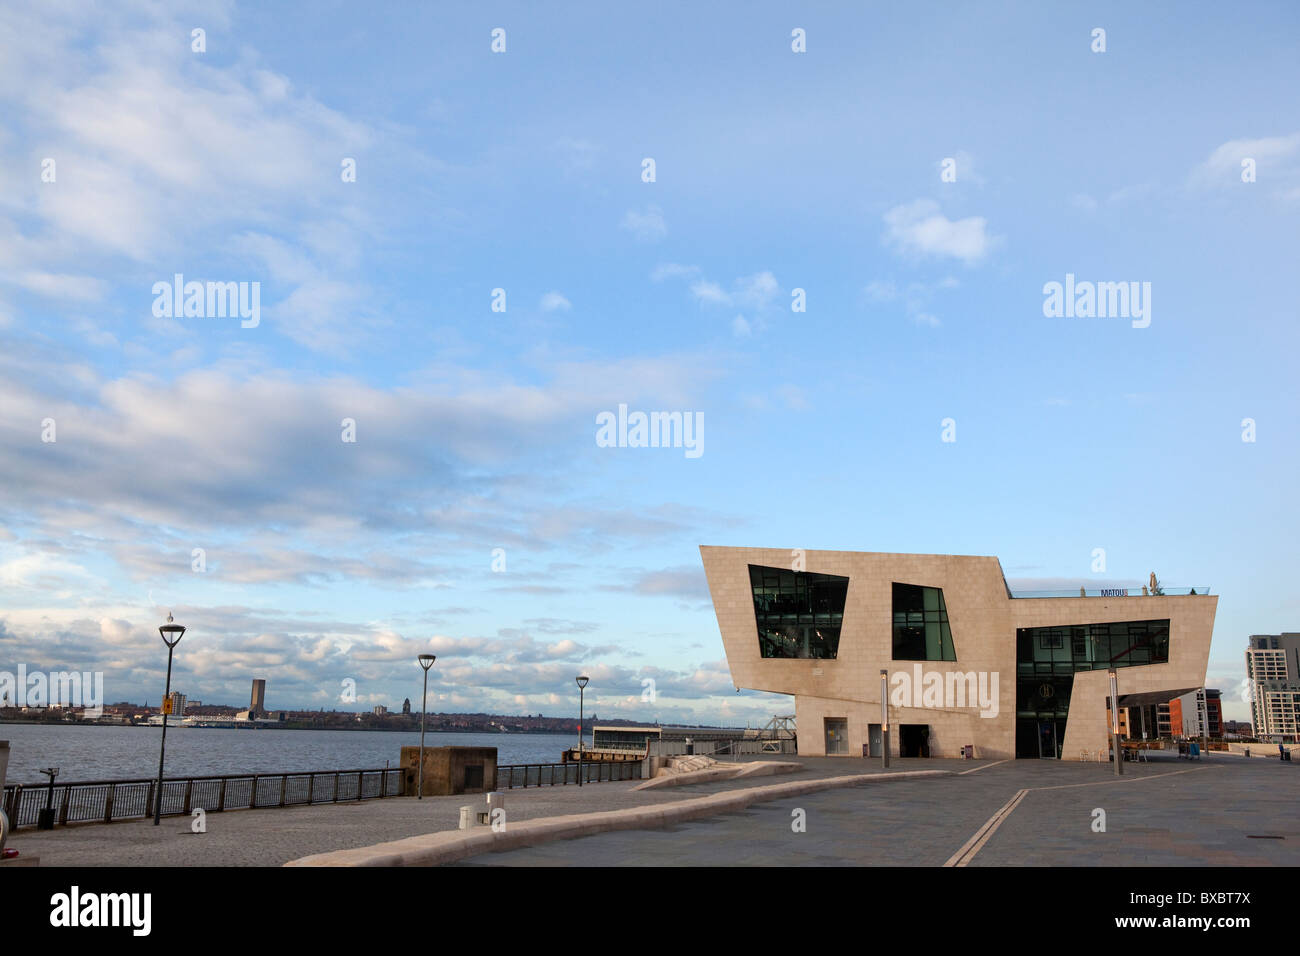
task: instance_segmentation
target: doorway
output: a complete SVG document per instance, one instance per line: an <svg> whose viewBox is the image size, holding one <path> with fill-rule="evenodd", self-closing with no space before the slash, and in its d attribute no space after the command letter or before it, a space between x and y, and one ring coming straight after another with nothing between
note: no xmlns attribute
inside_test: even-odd
<svg viewBox="0 0 1300 956"><path fill-rule="evenodd" d="M847 731L847 718L824 718L825 746L825 754L830 755L848 754Z"/></svg>
<svg viewBox="0 0 1300 956"><path fill-rule="evenodd" d="M929 738L929 725L903 724L899 726L899 757L930 757Z"/></svg>
<svg viewBox="0 0 1300 956"><path fill-rule="evenodd" d="M882 735L881 724L869 724L869 733L868 735L869 747L868 753L870 757L878 757L882 756Z"/></svg>
<svg viewBox="0 0 1300 956"><path fill-rule="evenodd" d="M1058 718L1045 720L1041 719L1032 722L1034 737L1035 748L1022 755L1032 757L1036 756L1041 759L1061 759L1065 731L1066 720Z"/></svg>

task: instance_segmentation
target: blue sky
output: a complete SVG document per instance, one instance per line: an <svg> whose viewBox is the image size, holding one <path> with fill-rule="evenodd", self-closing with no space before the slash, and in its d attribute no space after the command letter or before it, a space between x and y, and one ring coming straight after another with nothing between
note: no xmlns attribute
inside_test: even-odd
<svg viewBox="0 0 1300 956"><path fill-rule="evenodd" d="M1300 11L1290 4L1041 5L537 4L123 4L6 4L0 22L0 657L36 669L104 670L109 700L159 698L165 661L154 629L169 608L189 627L173 684L200 700L236 703L264 675L271 707L393 706L420 689L416 653L434 650L433 709L566 714L576 671L588 671L600 715L742 723L791 710L789 698L733 691L699 563L698 544L992 554L1023 588L1160 580L1220 593L1209 679L1238 718L1246 636L1297 629L1297 225L1300 221ZM618 408L703 413L705 451L596 447L595 416ZM198 281L260 282L261 321L154 316L152 285L179 273ZM1070 273L1080 280L1151 283L1151 320L1044 317L1044 285ZM338 701L345 678L357 681L356 705ZM490 51L492 29L505 29L506 52ZM342 419L356 421L356 442L340 441ZM791 51L792 29L806 31L806 53ZM1107 572L1093 573L1093 549L1106 549ZM1256 181L1242 182L1241 159L1255 159Z"/></svg>

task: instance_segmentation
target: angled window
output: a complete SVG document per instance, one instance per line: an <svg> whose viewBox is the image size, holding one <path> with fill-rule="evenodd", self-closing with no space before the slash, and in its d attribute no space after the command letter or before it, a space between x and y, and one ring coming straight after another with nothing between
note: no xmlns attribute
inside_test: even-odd
<svg viewBox="0 0 1300 956"><path fill-rule="evenodd" d="M956 661L955 649L941 588L911 585L894 582L893 587L893 659L919 661Z"/></svg>
<svg viewBox="0 0 1300 956"><path fill-rule="evenodd" d="M760 653L763 658L791 658L834 659L837 653L849 578L845 577L749 565Z"/></svg>
<svg viewBox="0 0 1300 956"><path fill-rule="evenodd" d="M1033 675L1068 675L1081 670L1092 670L1163 663L1169 660L1169 620L1154 620L1028 628L1017 630L1017 669L1023 679Z"/></svg>

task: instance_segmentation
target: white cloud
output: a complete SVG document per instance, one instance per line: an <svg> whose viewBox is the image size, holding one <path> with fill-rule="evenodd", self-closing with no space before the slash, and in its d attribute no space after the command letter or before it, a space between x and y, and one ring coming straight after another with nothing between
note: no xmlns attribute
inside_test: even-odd
<svg viewBox="0 0 1300 956"><path fill-rule="evenodd" d="M1234 184L1240 184L1241 163L1244 158L1253 158L1260 166L1273 163L1281 163L1300 158L1300 132L1287 136L1239 139L1226 142L1213 150L1207 159L1197 168L1196 173L1204 182L1226 182Z"/></svg>
<svg viewBox="0 0 1300 956"><path fill-rule="evenodd" d="M905 253L923 256L955 258L972 265L984 258L992 247L994 240L987 232L987 221L982 217L971 217L953 221L943 215L937 202L927 199L922 199L896 206L888 211L883 218L887 228L885 240Z"/></svg>
<svg viewBox="0 0 1300 956"><path fill-rule="evenodd" d="M1285 200L1300 199L1300 131L1291 135L1227 141L1213 150L1208 158L1191 172L1189 181L1192 186L1200 188L1243 188L1247 185L1242 182L1243 160L1252 158L1255 162L1256 183L1269 192Z"/></svg>
<svg viewBox="0 0 1300 956"><path fill-rule="evenodd" d="M690 291L700 301L708 304L725 305L730 304L730 296L716 282L705 280L699 280L691 284Z"/></svg>
<svg viewBox="0 0 1300 956"><path fill-rule="evenodd" d="M750 323L741 315L737 315L732 321L732 330L734 335L738 338L750 337L752 331Z"/></svg>
<svg viewBox="0 0 1300 956"><path fill-rule="evenodd" d="M780 293L780 286L771 271L764 271L736 279L729 293L716 282L702 279L691 284L690 289L695 298L704 304L744 308L756 311L769 309Z"/></svg>
<svg viewBox="0 0 1300 956"><path fill-rule="evenodd" d="M660 207L653 205L648 205L644 213L637 210L629 210L624 216L620 224L622 228L632 233L639 241L654 242L661 240L667 235L667 229Z"/></svg>
<svg viewBox="0 0 1300 956"><path fill-rule="evenodd" d="M546 293L541 297L540 304L542 311L549 312L559 310L568 310L572 307L570 301L563 295L557 291L551 291Z"/></svg>

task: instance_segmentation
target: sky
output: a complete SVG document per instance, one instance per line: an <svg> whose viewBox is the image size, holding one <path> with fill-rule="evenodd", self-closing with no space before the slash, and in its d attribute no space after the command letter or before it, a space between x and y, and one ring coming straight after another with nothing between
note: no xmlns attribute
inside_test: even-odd
<svg viewBox="0 0 1300 956"><path fill-rule="evenodd" d="M1223 689L1227 718L1250 719L1240 693L1248 635L1297 630L1297 254L1300 250L1300 9L1293 4L746 4L45 3L0 6L0 669L103 671L106 700L158 701L167 659L156 629L170 611L186 627L171 685L193 699L239 705L263 676L271 709L396 707L421 691L417 654L431 651L429 710L565 715L576 709L575 674L588 673L587 708L601 716L758 726L794 701L732 686L700 561L699 545L998 555L1013 588L1141 585L1147 576L1220 594L1207 685ZM702 420L697 448L604 447L596 417L620 407ZM1146 315L1048 316L1045 285L1070 282L1138 283ZM175 277L258 289L256 314L175 314L158 299Z"/></svg>

